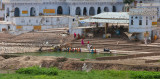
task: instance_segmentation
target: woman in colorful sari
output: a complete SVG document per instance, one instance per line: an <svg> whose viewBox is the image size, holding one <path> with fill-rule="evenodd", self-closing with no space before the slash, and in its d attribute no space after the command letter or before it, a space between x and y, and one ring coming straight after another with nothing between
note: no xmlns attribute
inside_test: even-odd
<svg viewBox="0 0 160 79"><path fill-rule="evenodd" d="M83 46L84 44L84 40L82 38L81 43Z"/></svg>

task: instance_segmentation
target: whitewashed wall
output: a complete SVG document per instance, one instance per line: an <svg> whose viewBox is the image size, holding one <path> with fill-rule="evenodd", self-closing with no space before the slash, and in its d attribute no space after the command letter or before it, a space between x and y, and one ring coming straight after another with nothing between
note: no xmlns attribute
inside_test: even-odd
<svg viewBox="0 0 160 79"><path fill-rule="evenodd" d="M3 28L8 29L7 25L5 24L0 24L0 31L1 33Z"/></svg>
<svg viewBox="0 0 160 79"><path fill-rule="evenodd" d="M5 11L4 10L0 10L0 17L4 17L5 15Z"/></svg>
<svg viewBox="0 0 160 79"><path fill-rule="evenodd" d="M68 24L69 20L69 17L14 17L13 20L13 24L18 25L24 26L29 25L31 26L36 25L46 25L50 26L54 25L52 26L59 25L63 25Z"/></svg>

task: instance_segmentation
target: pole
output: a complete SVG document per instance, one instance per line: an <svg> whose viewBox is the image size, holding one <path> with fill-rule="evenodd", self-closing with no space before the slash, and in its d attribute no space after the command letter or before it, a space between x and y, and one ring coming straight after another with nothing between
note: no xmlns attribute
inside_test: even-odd
<svg viewBox="0 0 160 79"><path fill-rule="evenodd" d="M1 10L2 6L2 0L1 1L1 2L0 6L1 4L0 8Z"/></svg>
<svg viewBox="0 0 160 79"><path fill-rule="evenodd" d="M107 33L108 23L106 23L105 30L105 36Z"/></svg>

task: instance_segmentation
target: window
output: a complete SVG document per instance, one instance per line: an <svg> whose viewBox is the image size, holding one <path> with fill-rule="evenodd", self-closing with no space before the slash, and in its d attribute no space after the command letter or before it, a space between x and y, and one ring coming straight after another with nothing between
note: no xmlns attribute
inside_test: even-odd
<svg viewBox="0 0 160 79"><path fill-rule="evenodd" d="M133 25L133 18L131 21L131 25Z"/></svg>
<svg viewBox="0 0 160 79"><path fill-rule="evenodd" d="M146 20L146 25L148 25L148 20Z"/></svg>
<svg viewBox="0 0 160 79"><path fill-rule="evenodd" d="M133 16L130 18L133 19Z"/></svg>
<svg viewBox="0 0 160 79"><path fill-rule="evenodd" d="M152 20L152 17L150 17L150 20Z"/></svg>
<svg viewBox="0 0 160 79"><path fill-rule="evenodd" d="M38 20L36 20L36 23L38 23Z"/></svg>
<svg viewBox="0 0 160 79"><path fill-rule="evenodd" d="M10 26L8 26L8 30L10 30Z"/></svg>
<svg viewBox="0 0 160 79"><path fill-rule="evenodd" d="M142 17L139 17L139 19L142 19Z"/></svg>
<svg viewBox="0 0 160 79"><path fill-rule="evenodd" d="M139 25L142 25L142 20L139 20Z"/></svg>
<svg viewBox="0 0 160 79"><path fill-rule="evenodd" d="M23 19L22 18L21 23L25 23L25 20Z"/></svg>
<svg viewBox="0 0 160 79"><path fill-rule="evenodd" d="M140 3L143 3L141 0Z"/></svg>
<svg viewBox="0 0 160 79"><path fill-rule="evenodd" d="M9 16L10 12L8 7L7 9L7 15L5 16Z"/></svg>
<svg viewBox="0 0 160 79"><path fill-rule="evenodd" d="M138 19L137 15L135 18L136 19Z"/></svg>

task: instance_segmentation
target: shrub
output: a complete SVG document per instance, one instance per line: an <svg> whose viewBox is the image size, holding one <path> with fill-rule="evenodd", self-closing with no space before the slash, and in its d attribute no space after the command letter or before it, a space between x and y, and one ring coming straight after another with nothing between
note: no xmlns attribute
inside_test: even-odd
<svg viewBox="0 0 160 79"><path fill-rule="evenodd" d="M131 78L136 79L160 79L160 73L156 72L152 72L142 71L144 72L140 71L136 71L138 72L133 72L135 73L131 72Z"/></svg>
<svg viewBox="0 0 160 79"><path fill-rule="evenodd" d="M80 61L85 61L85 59L80 59Z"/></svg>
<svg viewBox="0 0 160 79"><path fill-rule="evenodd" d="M35 67L22 68L16 71L16 73L22 74L26 74L39 75L58 75L58 69L56 68L42 68L44 67L41 68L37 66L33 66Z"/></svg>

